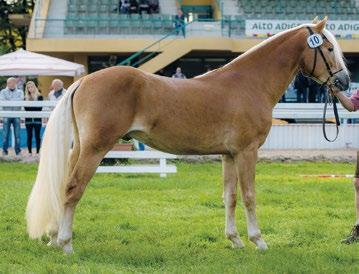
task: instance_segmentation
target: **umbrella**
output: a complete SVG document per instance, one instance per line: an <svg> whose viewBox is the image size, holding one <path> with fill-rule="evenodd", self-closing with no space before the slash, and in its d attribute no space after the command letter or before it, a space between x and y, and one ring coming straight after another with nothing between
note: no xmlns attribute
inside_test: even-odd
<svg viewBox="0 0 359 274"><path fill-rule="evenodd" d="M84 73L84 67L83 65L71 62L57 58L20 49L14 52L0 56L0 76L46 76L44 75L53 76L57 75L60 76L78 76Z"/></svg>

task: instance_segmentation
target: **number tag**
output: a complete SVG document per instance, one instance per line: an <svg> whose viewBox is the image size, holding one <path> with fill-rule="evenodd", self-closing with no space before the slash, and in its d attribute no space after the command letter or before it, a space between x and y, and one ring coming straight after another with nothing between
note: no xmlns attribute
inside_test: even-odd
<svg viewBox="0 0 359 274"><path fill-rule="evenodd" d="M310 48L316 48L322 45L323 44L323 40L321 35L319 34L314 34L310 35L307 39L307 42Z"/></svg>

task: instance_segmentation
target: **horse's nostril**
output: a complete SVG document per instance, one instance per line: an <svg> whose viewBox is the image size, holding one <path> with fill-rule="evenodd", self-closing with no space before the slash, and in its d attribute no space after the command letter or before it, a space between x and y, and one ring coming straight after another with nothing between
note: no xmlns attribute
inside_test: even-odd
<svg viewBox="0 0 359 274"><path fill-rule="evenodd" d="M336 78L333 83L334 85L342 91L344 91L348 89L349 87L349 82L347 78L344 79Z"/></svg>
<svg viewBox="0 0 359 274"><path fill-rule="evenodd" d="M342 71L338 73L337 73L334 78L332 84L336 87L342 91L344 91L348 89L349 87L350 79L348 75L348 74L343 71Z"/></svg>
<svg viewBox="0 0 359 274"><path fill-rule="evenodd" d="M335 86L341 90L342 90L342 83L339 78L335 78L333 82L334 86Z"/></svg>

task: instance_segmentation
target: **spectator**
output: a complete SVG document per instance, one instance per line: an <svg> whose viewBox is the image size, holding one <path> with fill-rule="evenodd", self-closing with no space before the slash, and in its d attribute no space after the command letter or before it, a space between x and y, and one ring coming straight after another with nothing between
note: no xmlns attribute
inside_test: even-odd
<svg viewBox="0 0 359 274"><path fill-rule="evenodd" d="M136 0L130 0L130 9L129 7L130 11L131 14L138 13L138 4Z"/></svg>
<svg viewBox="0 0 359 274"><path fill-rule="evenodd" d="M139 3L139 12L141 15L143 11L146 11L147 14L150 14L150 5L148 0L140 0Z"/></svg>
<svg viewBox="0 0 359 274"><path fill-rule="evenodd" d="M48 99L51 101L59 101L65 93L66 91L63 86L63 82L59 79L54 79L51 86L52 90L50 92L48 96Z"/></svg>
<svg viewBox="0 0 359 274"><path fill-rule="evenodd" d="M308 79L300 72L299 72L296 77L294 83L294 85L297 91L297 102L308 102L308 94L307 90L308 86Z"/></svg>
<svg viewBox="0 0 359 274"><path fill-rule="evenodd" d="M181 29L184 38L185 36L185 18L184 14L181 9L178 9L175 18L175 23L176 35L178 35Z"/></svg>
<svg viewBox="0 0 359 274"><path fill-rule="evenodd" d="M317 102L320 92L321 85L320 85L315 81L311 79L307 79L309 84L308 85L309 92L308 93L308 101L309 103L313 103Z"/></svg>
<svg viewBox="0 0 359 274"><path fill-rule="evenodd" d="M120 0L119 3L119 9L120 13L125 14L129 14L130 10L130 5L129 0Z"/></svg>
<svg viewBox="0 0 359 274"><path fill-rule="evenodd" d="M14 131L15 139L15 154L19 156L21 152L20 145L20 118L8 118L4 117L3 122L3 155L6 156L8 155L9 140L10 134L10 129L12 123ZM12 77L7 79L7 87L0 91L0 101L22 101L24 98L23 90L17 89L16 85L17 83L15 78ZM20 111L22 107L4 107L3 109L5 110Z"/></svg>
<svg viewBox="0 0 359 274"><path fill-rule="evenodd" d="M36 154L38 155L40 150L40 146L41 140L40 135L42 124L42 119L40 118L27 118L26 117L25 122L27 133L27 144L29 155L32 155L32 134L34 130L35 135L36 147ZM30 81L26 83L25 92L25 100L28 101L41 101L44 99L43 98L40 93L34 82ZM25 107L26 112L27 111L41 111L43 107Z"/></svg>
<svg viewBox="0 0 359 274"><path fill-rule="evenodd" d="M149 0L150 12L151 13L158 13L159 11L159 4L158 0Z"/></svg>
<svg viewBox="0 0 359 274"><path fill-rule="evenodd" d="M26 77L22 76L18 76L14 79L16 79L16 83L17 89L22 90L24 90L24 85L26 81Z"/></svg>
<svg viewBox="0 0 359 274"><path fill-rule="evenodd" d="M186 77L182 72L180 67L177 67L175 74L172 75L172 78L186 79Z"/></svg>
<svg viewBox="0 0 359 274"><path fill-rule="evenodd" d="M318 98L318 102L321 103L325 102L325 101L327 94L327 89L325 85L321 85L319 91Z"/></svg>

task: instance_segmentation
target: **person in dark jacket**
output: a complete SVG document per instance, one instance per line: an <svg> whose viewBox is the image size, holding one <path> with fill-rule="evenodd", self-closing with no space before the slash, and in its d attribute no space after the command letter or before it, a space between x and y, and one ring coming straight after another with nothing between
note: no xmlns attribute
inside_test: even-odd
<svg viewBox="0 0 359 274"><path fill-rule="evenodd" d="M178 9L174 20L175 25L176 35L178 35L181 29L184 38L186 36L185 33L185 16L181 9Z"/></svg>
<svg viewBox="0 0 359 274"><path fill-rule="evenodd" d="M299 72L296 77L294 83L294 85L297 91L297 101L298 103L303 102L308 102L308 85L309 83L307 78L300 72Z"/></svg>
<svg viewBox="0 0 359 274"><path fill-rule="evenodd" d="M132 14L138 13L139 8L139 4L138 4L137 0L130 0L130 5L129 10L131 15Z"/></svg>
<svg viewBox="0 0 359 274"><path fill-rule="evenodd" d="M317 83L317 82L312 79L308 79L309 84L308 90L309 88L308 97L308 102L310 103L314 103L319 102L319 98L321 90L321 85Z"/></svg>
<svg viewBox="0 0 359 274"><path fill-rule="evenodd" d="M144 10L147 14L150 14L150 4L148 0L139 0L139 12L141 15Z"/></svg>
<svg viewBox="0 0 359 274"><path fill-rule="evenodd" d="M32 155L32 140L33 132L35 133L36 149L37 156L39 154L40 150L41 139L40 135L42 124L42 119L40 118L25 118L25 122L27 133L27 144L29 155ZM41 101L44 99L43 98L40 93L34 82L30 81L26 83L25 92L25 100L28 101ZM43 107L25 107L26 112L27 111L41 111Z"/></svg>

